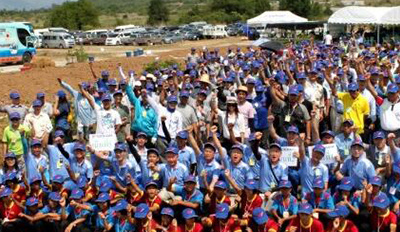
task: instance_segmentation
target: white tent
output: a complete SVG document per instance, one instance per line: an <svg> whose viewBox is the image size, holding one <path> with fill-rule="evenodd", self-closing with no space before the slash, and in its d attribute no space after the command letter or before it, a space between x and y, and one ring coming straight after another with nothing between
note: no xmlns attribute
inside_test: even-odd
<svg viewBox="0 0 400 232"><path fill-rule="evenodd" d="M335 24L358 24L389 25L400 25L400 7L366 7L351 6L345 7L340 9L331 15L332 16L328 19L328 23Z"/></svg>
<svg viewBox="0 0 400 232"><path fill-rule="evenodd" d="M296 15L289 11L266 11L260 15L246 21L249 26L264 26L268 24L289 23L298 23L305 22L309 21L305 18Z"/></svg>

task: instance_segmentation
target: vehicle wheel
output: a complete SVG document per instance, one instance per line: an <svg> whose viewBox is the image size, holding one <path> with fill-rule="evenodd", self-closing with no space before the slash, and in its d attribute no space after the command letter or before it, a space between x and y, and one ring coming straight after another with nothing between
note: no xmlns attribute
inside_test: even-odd
<svg viewBox="0 0 400 232"><path fill-rule="evenodd" d="M121 44L122 43L118 41L116 44L116 45L120 46Z"/></svg>
<svg viewBox="0 0 400 232"><path fill-rule="evenodd" d="M30 53L26 52L25 52L22 57L22 62L23 64L28 63L30 63L32 59L32 57Z"/></svg>
<svg viewBox="0 0 400 232"><path fill-rule="evenodd" d="M64 47L61 43L59 46L60 49L64 49Z"/></svg>

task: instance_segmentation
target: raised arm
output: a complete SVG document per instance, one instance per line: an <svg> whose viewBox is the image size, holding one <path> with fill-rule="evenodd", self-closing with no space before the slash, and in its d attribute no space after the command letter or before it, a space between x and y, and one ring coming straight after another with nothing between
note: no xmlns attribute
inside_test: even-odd
<svg viewBox="0 0 400 232"><path fill-rule="evenodd" d="M190 145L193 149L196 156L197 158L201 153L201 151L198 145L198 144L195 139L192 132L193 130L191 126L190 125L187 129L188 133L188 140Z"/></svg>
<svg viewBox="0 0 400 232"><path fill-rule="evenodd" d="M83 88L81 84L79 84L79 88L83 96L87 99L89 103L92 108L92 109L96 109L96 106L93 97L84 89Z"/></svg>
<svg viewBox="0 0 400 232"><path fill-rule="evenodd" d="M91 62L90 61L89 66L90 70L94 79L97 80L98 78L93 68L93 63Z"/></svg>

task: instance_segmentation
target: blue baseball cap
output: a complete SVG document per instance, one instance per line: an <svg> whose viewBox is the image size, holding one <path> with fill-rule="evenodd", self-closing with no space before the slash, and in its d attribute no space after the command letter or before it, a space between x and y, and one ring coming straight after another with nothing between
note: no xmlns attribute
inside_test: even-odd
<svg viewBox="0 0 400 232"><path fill-rule="evenodd" d="M9 116L10 120L17 119L17 120L21 119L21 117L19 113L17 112L11 112Z"/></svg>
<svg viewBox="0 0 400 232"><path fill-rule="evenodd" d="M142 219L146 217L149 212L149 208L147 204L143 203L139 204L136 208L136 210L134 216L135 218Z"/></svg>
<svg viewBox="0 0 400 232"><path fill-rule="evenodd" d="M306 79L306 74L304 72L300 72L296 74L296 76L298 80L302 79Z"/></svg>
<svg viewBox="0 0 400 232"><path fill-rule="evenodd" d="M88 181L89 180L85 177L87 176L81 175L80 175L77 180L76 184L78 188L84 188Z"/></svg>
<svg viewBox="0 0 400 232"><path fill-rule="evenodd" d="M117 82L115 79L109 79L107 83L108 86L117 86L118 83Z"/></svg>
<svg viewBox="0 0 400 232"><path fill-rule="evenodd" d="M104 94L102 97L101 101L111 101L112 100L111 95L107 93L108 94Z"/></svg>
<svg viewBox="0 0 400 232"><path fill-rule="evenodd" d="M379 176L375 176L370 179L370 184L373 185L378 186L382 186L382 180Z"/></svg>
<svg viewBox="0 0 400 232"><path fill-rule="evenodd" d="M348 86L348 91L357 91L359 88L357 83L350 83Z"/></svg>
<svg viewBox="0 0 400 232"><path fill-rule="evenodd" d="M167 100L168 103L177 103L178 101L177 96L176 95L172 95L168 97Z"/></svg>
<svg viewBox="0 0 400 232"><path fill-rule="evenodd" d="M331 135L329 136L335 137L335 133L333 131L329 130L326 130L321 133L322 137L326 135Z"/></svg>
<svg viewBox="0 0 400 232"><path fill-rule="evenodd" d="M179 97L184 97L188 98L190 95L191 94L187 91L181 91L179 95Z"/></svg>
<svg viewBox="0 0 400 232"><path fill-rule="evenodd" d="M44 92L40 92L36 94L36 97L39 98L45 97L45 93Z"/></svg>
<svg viewBox="0 0 400 232"><path fill-rule="evenodd" d="M203 145L204 149L207 147L213 149L215 152L216 150L216 148L213 143L208 142Z"/></svg>
<svg viewBox="0 0 400 232"><path fill-rule="evenodd" d="M246 81L247 86L249 84L253 84L254 86L255 82L255 79L253 78L248 78L247 83Z"/></svg>
<svg viewBox="0 0 400 232"><path fill-rule="evenodd" d="M244 187L250 190L256 190L258 189L258 185L257 181L252 179L248 179L245 183Z"/></svg>
<svg viewBox="0 0 400 232"><path fill-rule="evenodd" d="M289 89L289 95L297 95L295 96L299 95L299 92L297 86L291 86Z"/></svg>
<svg viewBox="0 0 400 232"><path fill-rule="evenodd" d="M123 92L120 90L118 90L114 92L113 95L113 96L118 95L118 94L123 95Z"/></svg>
<svg viewBox="0 0 400 232"><path fill-rule="evenodd" d="M100 193L98 197L95 201L95 202L102 203L109 201L110 201L110 197L108 193L103 193L105 192L101 193Z"/></svg>
<svg viewBox="0 0 400 232"><path fill-rule="evenodd" d="M152 179L150 180L146 183L145 188L146 189L151 186L156 186L154 187L158 188L158 184L154 181Z"/></svg>
<svg viewBox="0 0 400 232"><path fill-rule="evenodd" d="M113 208L113 210L117 212L119 211L126 210L128 205L128 203L125 199L121 199L123 200L118 201L116 205ZM138 205L138 207L137 210L139 207ZM144 204L143 202L142 204ZM136 213L135 214L136 216Z"/></svg>
<svg viewBox="0 0 400 232"><path fill-rule="evenodd" d="M227 189L228 186L227 185L224 181L220 180L221 181L217 181L214 187L216 188L225 189L223 190Z"/></svg>
<svg viewBox="0 0 400 232"><path fill-rule="evenodd" d="M319 144L318 144L314 146L313 151L315 151L321 153L323 155L325 155L325 147L323 145Z"/></svg>
<svg viewBox="0 0 400 232"><path fill-rule="evenodd" d="M257 85L255 89L256 92L264 92L265 91L265 87L262 85Z"/></svg>
<svg viewBox="0 0 400 232"><path fill-rule="evenodd" d="M60 175L55 175L53 178L52 182L61 184L64 183L64 177Z"/></svg>
<svg viewBox="0 0 400 232"><path fill-rule="evenodd" d="M119 81L119 85L126 85L127 84L126 80L122 79Z"/></svg>
<svg viewBox="0 0 400 232"><path fill-rule="evenodd" d="M188 137L188 133L189 135L188 131L184 130L179 132L178 132L176 137L179 138L183 139L187 139Z"/></svg>
<svg viewBox="0 0 400 232"><path fill-rule="evenodd" d="M7 187L3 189L0 193L0 198L11 196L11 194L14 192L9 188Z"/></svg>
<svg viewBox="0 0 400 232"><path fill-rule="evenodd" d="M201 90L196 94L200 95L198 94L204 94L202 95L207 96L207 91L203 89Z"/></svg>
<svg viewBox="0 0 400 232"><path fill-rule="evenodd" d="M298 213L302 213L310 215L311 213L312 215L313 210L312 206L308 203L300 203L298 207Z"/></svg>
<svg viewBox="0 0 400 232"><path fill-rule="evenodd" d="M41 182L42 180L40 176L38 175L34 175L36 176L32 177L32 179L31 179L29 184L31 185L32 184L38 181Z"/></svg>
<svg viewBox="0 0 400 232"><path fill-rule="evenodd" d="M119 142L115 144L114 151L126 151L127 148L126 147L125 143L121 142Z"/></svg>
<svg viewBox="0 0 400 232"><path fill-rule="evenodd" d="M353 186L353 183L350 177L344 177L341 181L339 187L338 185L338 189L346 191L348 191L352 190Z"/></svg>
<svg viewBox="0 0 400 232"><path fill-rule="evenodd" d="M150 148L148 149L147 150L147 154L151 153L155 153L158 157L160 154L157 148Z"/></svg>
<svg viewBox="0 0 400 232"><path fill-rule="evenodd" d="M384 139L386 137L383 131L377 131L373 133L373 139Z"/></svg>
<svg viewBox="0 0 400 232"><path fill-rule="evenodd" d="M110 179L106 178L104 178L101 183L99 187L99 191L102 192L108 192L111 188L113 185L113 184Z"/></svg>
<svg viewBox="0 0 400 232"><path fill-rule="evenodd" d="M287 130L287 133L292 133L299 134L299 131L297 127L295 126L289 126Z"/></svg>
<svg viewBox="0 0 400 232"><path fill-rule="evenodd" d="M5 174L4 177L4 181L9 181L16 180L17 178L16 172L9 172Z"/></svg>
<svg viewBox="0 0 400 232"><path fill-rule="evenodd" d="M79 150L84 151L86 151L86 147L85 144L78 142L77 141L74 145L73 151Z"/></svg>
<svg viewBox="0 0 400 232"><path fill-rule="evenodd" d="M11 99L16 99L20 98L20 94L17 92L11 92L9 96Z"/></svg>
<svg viewBox="0 0 400 232"><path fill-rule="evenodd" d="M74 199L78 200L82 198L83 198L84 194L84 193L81 189L77 188L79 189L73 189L71 192L71 194L70 199Z"/></svg>
<svg viewBox="0 0 400 232"><path fill-rule="evenodd" d="M163 208L161 212L161 215L167 215L172 217L173 219L174 215L174 212L172 208L168 207L164 208Z"/></svg>
<svg viewBox="0 0 400 232"><path fill-rule="evenodd" d="M335 209L327 214L330 218L342 217L346 217L348 216L350 212L348 208L346 207L348 206L341 205L337 205Z"/></svg>
<svg viewBox="0 0 400 232"><path fill-rule="evenodd" d="M400 161L393 164L393 171L398 174L400 174Z"/></svg>
<svg viewBox="0 0 400 232"><path fill-rule="evenodd" d="M189 175L185 178L184 183L196 183L196 177L192 175Z"/></svg>
<svg viewBox="0 0 400 232"><path fill-rule="evenodd" d="M347 119L343 121L343 124L347 123L351 125L349 126L353 126L354 124L353 120L349 119Z"/></svg>
<svg viewBox="0 0 400 232"><path fill-rule="evenodd" d="M269 149L270 149L274 147L279 148L277 149L282 150L282 147L277 143L273 143L269 145Z"/></svg>
<svg viewBox="0 0 400 232"><path fill-rule="evenodd" d="M66 97L66 93L62 90L58 90L57 95L57 96L61 98Z"/></svg>
<svg viewBox="0 0 400 232"><path fill-rule="evenodd" d="M279 189L284 188L292 188L292 185L290 181L286 180L281 180L279 183L278 187Z"/></svg>
<svg viewBox="0 0 400 232"><path fill-rule="evenodd" d="M100 87L97 92L100 93L106 93L107 91L107 89L103 87Z"/></svg>
<svg viewBox="0 0 400 232"><path fill-rule="evenodd" d="M252 213L254 221L259 225L262 225L268 221L268 216L265 210L261 207L258 207L254 209Z"/></svg>
<svg viewBox="0 0 400 232"><path fill-rule="evenodd" d="M165 154L169 153L178 154L179 152L178 148L174 146L171 146L170 148L169 146L165 152Z"/></svg>
<svg viewBox="0 0 400 232"><path fill-rule="evenodd" d="M54 138L63 137L65 137L65 133L61 130L56 130L54 134Z"/></svg>
<svg viewBox="0 0 400 232"><path fill-rule="evenodd" d="M35 107L41 107L42 105L42 101L37 99L33 101L32 106Z"/></svg>
<svg viewBox="0 0 400 232"><path fill-rule="evenodd" d="M324 189L325 185L325 184L322 178L318 177L319 178L315 178L313 182L313 188L315 188Z"/></svg>
<svg viewBox="0 0 400 232"><path fill-rule="evenodd" d="M31 207L37 205L38 205L39 202L37 198L33 197L29 197L31 198L28 198L26 202L26 206Z"/></svg>
<svg viewBox="0 0 400 232"><path fill-rule="evenodd" d="M220 203L222 204L217 204L216 209L215 217L218 219L226 219L228 217L229 213L229 205L225 203Z"/></svg>
<svg viewBox="0 0 400 232"><path fill-rule="evenodd" d="M61 195L57 192L51 192L49 195L49 199L53 201L59 202L61 199Z"/></svg>
<svg viewBox="0 0 400 232"><path fill-rule="evenodd" d="M109 77L109 71L107 70L102 70L101 72L101 76L104 77Z"/></svg>
<svg viewBox="0 0 400 232"><path fill-rule="evenodd" d="M189 219L198 217L195 212L192 208L187 208L183 210L182 214L183 218L187 220Z"/></svg>
<svg viewBox="0 0 400 232"><path fill-rule="evenodd" d="M380 73L378 69L376 68L372 68L371 72L370 70L371 75L379 75Z"/></svg>
<svg viewBox="0 0 400 232"><path fill-rule="evenodd" d="M243 147L241 145L237 144L233 145L231 148L231 152L235 149L241 151L239 152L243 153Z"/></svg>
<svg viewBox="0 0 400 232"><path fill-rule="evenodd" d="M390 84L389 85L387 89L387 92L390 93L397 93L399 90L399 88L397 84L392 83Z"/></svg>
<svg viewBox="0 0 400 232"><path fill-rule="evenodd" d="M357 80L360 81L365 81L366 79L364 75L360 74L360 76L359 74Z"/></svg>
<svg viewBox="0 0 400 232"><path fill-rule="evenodd" d="M16 158L16 156L14 152L10 152L6 153L4 158L6 159L7 158Z"/></svg>
<svg viewBox="0 0 400 232"><path fill-rule="evenodd" d="M147 134L143 132L138 132L136 136L138 138L142 136L146 138L147 138Z"/></svg>
<svg viewBox="0 0 400 232"><path fill-rule="evenodd" d="M358 138L354 140L351 146L351 147L359 145L357 146L359 146L363 148L364 148L364 144L362 140L359 138Z"/></svg>
<svg viewBox="0 0 400 232"><path fill-rule="evenodd" d="M380 193L382 194L378 194L378 196L376 196L373 200L372 205L375 207L382 208L380 209L385 209L389 207L390 206L390 202L386 194L384 193Z"/></svg>

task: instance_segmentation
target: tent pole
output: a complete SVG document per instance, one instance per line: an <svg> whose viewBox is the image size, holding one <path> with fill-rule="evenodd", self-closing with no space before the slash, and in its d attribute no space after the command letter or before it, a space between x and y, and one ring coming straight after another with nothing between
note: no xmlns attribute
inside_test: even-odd
<svg viewBox="0 0 400 232"><path fill-rule="evenodd" d="M377 28L377 43L380 44L380 26L378 23Z"/></svg>

